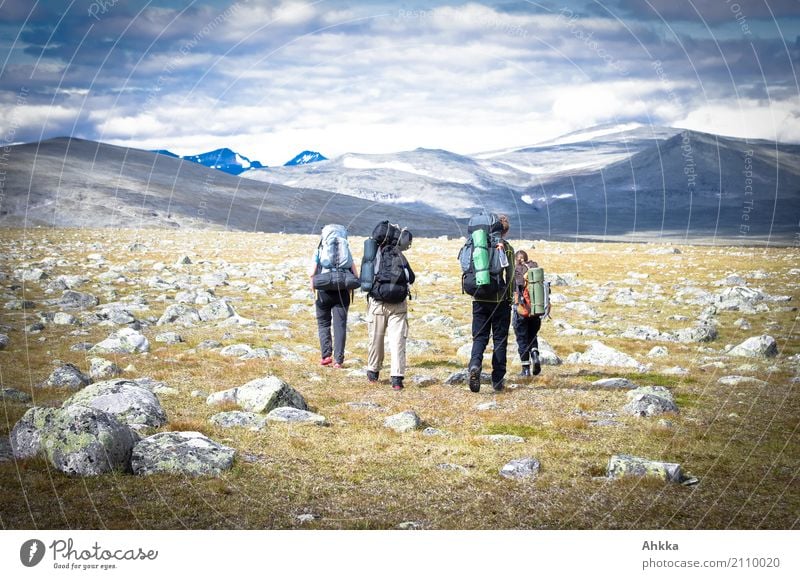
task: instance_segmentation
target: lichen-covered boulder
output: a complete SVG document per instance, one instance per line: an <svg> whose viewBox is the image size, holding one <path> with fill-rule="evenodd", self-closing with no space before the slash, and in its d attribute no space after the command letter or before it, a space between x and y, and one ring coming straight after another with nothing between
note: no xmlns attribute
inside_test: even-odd
<svg viewBox="0 0 800 579"><path fill-rule="evenodd" d="M776 356L778 352L776 342L774 338L768 335L763 335L752 337L731 349L728 354L733 356L748 357L772 357Z"/></svg>
<svg viewBox="0 0 800 579"><path fill-rule="evenodd" d="M41 433L41 441L42 449L52 464L59 470L69 475L89 476L102 474L117 469L129 472L131 453L138 437L129 427L121 423L112 415L99 409L82 406L71 406L55 412L49 424Z"/></svg>
<svg viewBox="0 0 800 579"><path fill-rule="evenodd" d="M131 380L110 380L96 383L85 388L69 398L63 404L63 408L79 405L98 409L112 414L117 420L134 428L159 427L167 422L167 417L156 395L148 389Z"/></svg>
<svg viewBox="0 0 800 579"><path fill-rule="evenodd" d="M94 380L103 380L116 377L122 374L122 370L113 361L97 357L92 357L90 360L89 376Z"/></svg>
<svg viewBox="0 0 800 579"><path fill-rule="evenodd" d="M12 388L0 387L0 401L14 402L23 403L27 403L31 401L31 396L25 392Z"/></svg>
<svg viewBox="0 0 800 579"><path fill-rule="evenodd" d="M253 380L241 386L212 394L206 399L207 404L216 404L226 402L231 402L237 405L242 409L246 411L261 413L268 412L275 408L287 406L304 410L308 409L306 402L301 394L282 380L273 375Z"/></svg>
<svg viewBox="0 0 800 579"><path fill-rule="evenodd" d="M528 479L537 477L540 467L540 463L537 459L530 457L512 460L502 467L499 474L505 478L518 479Z"/></svg>
<svg viewBox="0 0 800 579"><path fill-rule="evenodd" d="M196 309L177 302L167 307L162 315L157 322L157 325L173 324L185 326L192 326L201 321L200 316Z"/></svg>
<svg viewBox="0 0 800 579"><path fill-rule="evenodd" d="M18 459L24 459L33 457L39 454L41 450L41 439L42 433L51 423L58 410L53 408L33 407L26 412L15 425L12 430L10 436L10 441L13 455Z"/></svg>
<svg viewBox="0 0 800 579"><path fill-rule="evenodd" d="M70 290L63 291L62 298L59 299L58 304L62 309L71 310L85 310L93 307L99 304L99 300L97 297L87 293Z"/></svg>
<svg viewBox="0 0 800 579"><path fill-rule="evenodd" d="M149 341L143 334L131 328L123 328L111 334L107 339L106 339L95 345L90 351L94 353L115 353L126 354L141 353L149 351Z"/></svg>
<svg viewBox="0 0 800 579"><path fill-rule="evenodd" d="M636 416L648 417L661 414L668 412L679 412L672 393L666 388L657 386L655 387L640 387L627 393L629 401L623 408L624 412Z"/></svg>
<svg viewBox="0 0 800 579"><path fill-rule="evenodd" d="M389 428L399 433L407 432L419 429L421 422L419 416L412 410L408 410L388 417L383 422L384 427Z"/></svg>
<svg viewBox="0 0 800 579"><path fill-rule="evenodd" d="M612 456L609 461L607 468L607 476L610 478L619 478L628 476L645 477L654 477L659 478L667 482L675 482L680 483L684 481L685 477L679 464L662 462L621 454Z"/></svg>
<svg viewBox="0 0 800 579"><path fill-rule="evenodd" d="M279 407L270 411L266 416L266 420L273 422L283 422L297 424L314 424L324 426L328 424L327 420L324 416L312 412L291 407Z"/></svg>
<svg viewBox="0 0 800 579"><path fill-rule="evenodd" d="M247 428L251 430L261 430L266 427L267 419L263 416L252 412L234 411L216 413L209 420L214 424L223 428L231 428L238 427Z"/></svg>
<svg viewBox="0 0 800 579"><path fill-rule="evenodd" d="M62 388L79 389L91 383L91 379L83 373L75 365L67 363L61 365L55 369L45 381L41 383L41 386L46 387Z"/></svg>
<svg viewBox="0 0 800 579"><path fill-rule="evenodd" d="M163 432L143 439L133 448L131 464L134 475L148 475L158 473L177 474L195 476L205 475L218 476L224 471L232 467L235 453L234 449L220 444L197 432Z"/></svg>
<svg viewBox="0 0 800 579"><path fill-rule="evenodd" d="M199 312L200 319L203 321L224 320L236 315L234 308L224 299L217 299L204 306Z"/></svg>

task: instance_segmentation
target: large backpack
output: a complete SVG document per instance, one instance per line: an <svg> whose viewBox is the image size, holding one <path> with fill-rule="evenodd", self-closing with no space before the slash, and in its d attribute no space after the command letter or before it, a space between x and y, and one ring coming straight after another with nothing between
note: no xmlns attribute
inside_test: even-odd
<svg viewBox="0 0 800 579"><path fill-rule="evenodd" d="M319 247L319 259L320 265L323 270L346 270L351 268L353 261L347 237L347 230L344 226L336 224L330 224L323 227Z"/></svg>
<svg viewBox="0 0 800 579"><path fill-rule="evenodd" d="M408 282L405 270L405 261L401 252L410 246L413 237L409 230L384 220L375 227L371 237L365 240L361 271L361 289L377 300L389 303L401 303L408 295Z"/></svg>
<svg viewBox="0 0 800 579"><path fill-rule="evenodd" d="M458 256L462 272L462 291L478 299L494 299L507 290L507 285L511 281L504 279L503 272L508 263L507 257L505 253L506 245L500 234L502 230L502 226L496 214L492 213L482 213L471 216L468 225L468 237Z"/></svg>

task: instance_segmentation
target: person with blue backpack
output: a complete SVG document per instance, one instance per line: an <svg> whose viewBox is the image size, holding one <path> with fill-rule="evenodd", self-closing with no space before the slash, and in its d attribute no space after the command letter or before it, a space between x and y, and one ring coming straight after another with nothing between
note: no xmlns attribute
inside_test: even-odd
<svg viewBox="0 0 800 579"><path fill-rule="evenodd" d="M311 292L315 294L315 311L321 351L320 365L343 368L346 339L348 310L350 305L352 291L360 285L357 270L350 251L346 227L336 224L330 224L323 227L319 244L315 252L310 273ZM333 341L330 335L333 329Z"/></svg>
<svg viewBox="0 0 800 579"><path fill-rule="evenodd" d="M471 217L468 226L468 239L458 256L462 271L462 291L472 296L472 334L473 342L468 370L468 380L470 391L480 392L483 356L491 336L493 342L492 369L491 377L493 389L498 392L503 390L507 364L507 346L511 317L511 309L513 297L514 263L514 250L505 238L510 228L508 218L504 215L482 213Z"/></svg>

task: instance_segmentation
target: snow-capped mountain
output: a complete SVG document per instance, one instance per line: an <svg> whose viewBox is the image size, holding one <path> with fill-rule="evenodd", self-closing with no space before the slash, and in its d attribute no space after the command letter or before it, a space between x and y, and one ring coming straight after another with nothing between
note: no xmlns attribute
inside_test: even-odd
<svg viewBox="0 0 800 579"><path fill-rule="evenodd" d="M629 124L597 126L533 145L461 156L444 150L419 149L391 154L371 155L348 153L324 163L245 171L242 177L295 187L327 190L408 208L441 212L458 221L481 209L508 213L529 236L658 237L670 236L751 239L790 238L800 220L800 146L723 137L668 127Z"/></svg>
<svg viewBox="0 0 800 579"><path fill-rule="evenodd" d="M329 159L321 154L320 152L305 150L297 155L285 164L284 166L292 166L303 165L327 160Z"/></svg>
<svg viewBox="0 0 800 579"><path fill-rule="evenodd" d="M183 156L179 158L203 165L207 167L217 169L233 175L238 175L244 171L251 169L259 169L264 167L259 161L252 161L248 158L235 152L228 148L222 148L200 154ZM152 151L170 156L179 157L175 154L165 150Z"/></svg>

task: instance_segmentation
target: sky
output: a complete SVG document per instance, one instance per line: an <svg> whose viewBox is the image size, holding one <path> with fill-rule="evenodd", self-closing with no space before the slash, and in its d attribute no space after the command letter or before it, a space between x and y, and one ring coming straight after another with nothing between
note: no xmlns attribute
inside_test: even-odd
<svg viewBox="0 0 800 579"><path fill-rule="evenodd" d="M800 2L796 0L597 0L445 2L214 0L0 0L0 145L68 135L146 149L167 149L186 156L226 146L268 165L281 165L305 148L333 157L349 152L388 153L420 147L445 149L464 154L529 145L599 124L639 123L671 126L738 137L800 143Z"/></svg>

